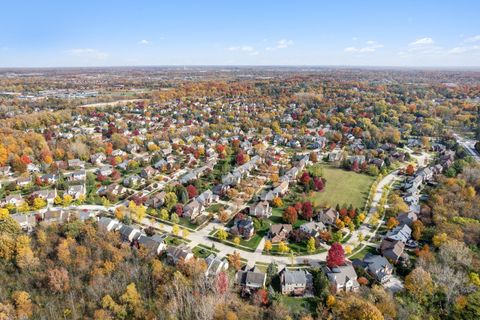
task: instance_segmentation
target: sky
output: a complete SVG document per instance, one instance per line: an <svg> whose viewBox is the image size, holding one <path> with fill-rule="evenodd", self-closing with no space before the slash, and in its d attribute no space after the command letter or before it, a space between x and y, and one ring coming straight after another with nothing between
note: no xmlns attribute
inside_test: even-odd
<svg viewBox="0 0 480 320"><path fill-rule="evenodd" d="M306 65L448 67L480 66L480 1L474 0L416 0L313 1L259 0L224 1L194 0L147 1L137 0L46 0L40 1L0 0L2 14L0 20L0 67L71 67L157 65Z"/></svg>

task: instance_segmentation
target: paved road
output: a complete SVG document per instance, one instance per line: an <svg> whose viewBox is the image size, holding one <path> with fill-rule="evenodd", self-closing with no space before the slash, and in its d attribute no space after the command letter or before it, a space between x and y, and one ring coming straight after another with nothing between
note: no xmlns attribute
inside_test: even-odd
<svg viewBox="0 0 480 320"><path fill-rule="evenodd" d="M453 134L457 142L458 143L467 150L475 160L475 161L480 162L480 157L479 153L475 150L475 145L476 141L471 139L464 138L457 134Z"/></svg>

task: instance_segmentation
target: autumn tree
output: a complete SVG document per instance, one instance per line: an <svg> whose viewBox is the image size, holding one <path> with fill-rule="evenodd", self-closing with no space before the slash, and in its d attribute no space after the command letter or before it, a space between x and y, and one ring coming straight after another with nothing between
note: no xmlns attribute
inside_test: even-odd
<svg viewBox="0 0 480 320"><path fill-rule="evenodd" d="M290 206L284 210L283 216L283 220L287 223L292 224L292 225L296 223L298 218L297 211L294 207Z"/></svg>
<svg viewBox="0 0 480 320"><path fill-rule="evenodd" d="M327 259L327 263L328 267L332 268L338 266L344 265L345 263L345 255L344 250L341 244L337 242L333 244L332 245L328 251Z"/></svg>
<svg viewBox="0 0 480 320"><path fill-rule="evenodd" d="M427 297L429 295L433 293L434 287L432 279L430 274L421 267L416 267L411 273L406 276L405 281L405 287L408 292L414 297L420 301L424 301Z"/></svg>

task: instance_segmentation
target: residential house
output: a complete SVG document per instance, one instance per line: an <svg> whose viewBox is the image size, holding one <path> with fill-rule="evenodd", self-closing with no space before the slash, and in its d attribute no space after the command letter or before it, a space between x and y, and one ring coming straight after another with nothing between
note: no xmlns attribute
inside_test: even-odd
<svg viewBox="0 0 480 320"><path fill-rule="evenodd" d="M400 225L406 225L411 226L413 222L417 220L418 218L417 214L415 212L411 211L407 212L409 213L403 213L397 216L397 220L398 220Z"/></svg>
<svg viewBox="0 0 480 320"><path fill-rule="evenodd" d="M406 259L404 253L405 243L399 240L383 239L379 247L379 252L390 261L391 261L395 264L402 260Z"/></svg>
<svg viewBox="0 0 480 320"><path fill-rule="evenodd" d="M136 174L134 174L127 177L123 180L123 185L131 188L136 187L145 183L145 179L140 176Z"/></svg>
<svg viewBox="0 0 480 320"><path fill-rule="evenodd" d="M253 236L254 232L254 225L252 220L250 219L245 219L243 220L236 220L230 231L233 235L239 235L243 237L245 239L249 239Z"/></svg>
<svg viewBox="0 0 480 320"><path fill-rule="evenodd" d="M190 217L191 220L193 220L204 211L204 206L199 202L195 199L193 200L183 207L183 216L188 217Z"/></svg>
<svg viewBox="0 0 480 320"><path fill-rule="evenodd" d="M20 225L21 229L25 232L32 232L34 227L35 227L37 221L35 215L29 214L31 215L21 214L12 214L11 217Z"/></svg>
<svg viewBox="0 0 480 320"><path fill-rule="evenodd" d="M85 166L85 162L78 159L70 159L72 160L68 160L68 167L74 169L83 169Z"/></svg>
<svg viewBox="0 0 480 320"><path fill-rule="evenodd" d="M321 234L319 233L326 230L326 226L321 222L316 222L313 221L302 224L299 229L308 234L312 237L317 237Z"/></svg>
<svg viewBox="0 0 480 320"><path fill-rule="evenodd" d="M357 266L365 269L371 276L375 278L378 282L383 283L390 279L393 272L393 268L392 266L385 257L378 255L374 255L369 253L364 257L363 261L359 260L355 260L353 263L354 266Z"/></svg>
<svg viewBox="0 0 480 320"><path fill-rule="evenodd" d="M111 175L113 171L113 167L110 165L104 165L97 170L97 174L104 176L109 176Z"/></svg>
<svg viewBox="0 0 480 320"><path fill-rule="evenodd" d="M266 279L266 274L262 272L256 267L249 269L245 266L242 270L239 270L236 274L235 280L236 284L242 287L244 293L250 294L250 293L264 287Z"/></svg>
<svg viewBox="0 0 480 320"><path fill-rule="evenodd" d="M143 247L156 254L157 255L159 255L162 251L166 249L165 239L166 235L160 235L156 234L150 237L142 234L138 237L137 241L139 246Z"/></svg>
<svg viewBox="0 0 480 320"><path fill-rule="evenodd" d="M0 175L3 176L8 176L12 175L11 170L11 166L0 166Z"/></svg>
<svg viewBox="0 0 480 320"><path fill-rule="evenodd" d="M141 171L140 176L146 179L150 179L158 172L152 166L148 166Z"/></svg>
<svg viewBox="0 0 480 320"><path fill-rule="evenodd" d="M293 230L292 225L288 224L274 224L270 226L269 235L269 239L270 237L272 243L278 243L287 239L291 231Z"/></svg>
<svg viewBox="0 0 480 320"><path fill-rule="evenodd" d="M169 263L176 264L180 260L188 261L194 258L194 255L191 250L187 245L183 244L182 245L176 246L168 246L166 250L167 260Z"/></svg>
<svg viewBox="0 0 480 320"><path fill-rule="evenodd" d="M161 192L155 194L151 196L146 200L145 204L150 207L153 208L157 209L161 207L164 203L165 195L166 197L166 193L165 191L161 191Z"/></svg>
<svg viewBox="0 0 480 320"><path fill-rule="evenodd" d="M104 153L96 153L90 156L90 162L93 164L98 166L102 164L102 162L106 160L106 157Z"/></svg>
<svg viewBox="0 0 480 320"><path fill-rule="evenodd" d="M270 206L268 201L260 201L255 204L251 205L249 209L249 213L250 215L258 218L263 219L269 218L272 214L272 209Z"/></svg>
<svg viewBox="0 0 480 320"><path fill-rule="evenodd" d="M5 197L5 198L2 202L3 205L12 205L16 207L17 207L23 204L25 201L21 195L9 195Z"/></svg>
<svg viewBox="0 0 480 320"><path fill-rule="evenodd" d="M57 195L57 190L55 189L51 190L41 190L33 192L32 195L33 197L37 197L41 198L46 201L50 205L54 203L55 198Z"/></svg>
<svg viewBox="0 0 480 320"><path fill-rule="evenodd" d="M53 184L57 182L58 180L58 175L51 173L50 174L46 174L41 176L41 181L48 184Z"/></svg>
<svg viewBox="0 0 480 320"><path fill-rule="evenodd" d="M344 265L330 268L325 266L325 272L328 279L332 286L335 290L335 292L342 291L348 292L349 291L357 291L359 287L359 284L357 280L357 275L354 268L352 264L348 263Z"/></svg>
<svg viewBox="0 0 480 320"><path fill-rule="evenodd" d="M272 190L272 191L275 196L275 197L279 197L285 195L288 191L289 183L286 181L282 181L279 185Z"/></svg>
<svg viewBox="0 0 480 320"><path fill-rule="evenodd" d="M400 225L396 227L392 230L386 234L386 238L393 240L397 240L406 243L411 237L412 230L408 225L404 224L405 225Z"/></svg>
<svg viewBox="0 0 480 320"><path fill-rule="evenodd" d="M31 176L26 176L28 177L21 177L16 180L16 185L20 187L24 187L32 183L32 179Z"/></svg>
<svg viewBox="0 0 480 320"><path fill-rule="evenodd" d="M313 280L312 275L307 271L303 269L292 270L285 268L280 272L280 278L282 294L287 295L302 296L306 293L307 289L311 289Z"/></svg>
<svg viewBox="0 0 480 320"><path fill-rule="evenodd" d="M79 170L77 171L71 172L67 177L68 180L71 181L82 181L86 180L86 171L84 170Z"/></svg>
<svg viewBox="0 0 480 320"><path fill-rule="evenodd" d="M86 189L85 185L72 185L68 187L67 194L69 194L74 199L78 199L82 196L85 196L86 194Z"/></svg>
<svg viewBox="0 0 480 320"><path fill-rule="evenodd" d="M133 226L123 225L119 228L120 237L125 241L130 242L131 242L138 239L141 235L141 231Z"/></svg>
<svg viewBox="0 0 480 320"><path fill-rule="evenodd" d="M99 227L104 230L109 232L118 230L121 226L121 224L118 220L107 217L102 217L98 222Z"/></svg>
<svg viewBox="0 0 480 320"><path fill-rule="evenodd" d="M210 190L206 190L197 197L196 200L200 203L205 206L214 202L218 201L219 199L218 195L216 195Z"/></svg>
<svg viewBox="0 0 480 320"><path fill-rule="evenodd" d="M339 215L337 211L335 209L331 208L325 210L318 215L317 218L318 221L323 223L325 225L335 225L336 221L337 220Z"/></svg>
<svg viewBox="0 0 480 320"><path fill-rule="evenodd" d="M219 274L220 272L228 270L229 264L227 259L221 259L212 254L210 254L205 260L207 264L207 268L205 272L206 277L207 276L215 276Z"/></svg>

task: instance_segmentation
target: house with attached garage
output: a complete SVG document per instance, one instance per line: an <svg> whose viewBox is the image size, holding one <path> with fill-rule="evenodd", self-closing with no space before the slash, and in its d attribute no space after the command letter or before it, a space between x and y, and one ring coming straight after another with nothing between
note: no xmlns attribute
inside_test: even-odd
<svg viewBox="0 0 480 320"><path fill-rule="evenodd" d="M230 230L231 235L239 235L243 237L245 239L250 239L254 234L255 228L254 230L254 226L253 219L252 221L250 217L249 219L239 220L235 220L234 224Z"/></svg>
<svg viewBox="0 0 480 320"><path fill-rule="evenodd" d="M51 190L41 190L33 192L32 195L33 197L37 197L41 198L46 201L50 205L54 203L55 198L57 195L57 190L55 189Z"/></svg>
<svg viewBox="0 0 480 320"><path fill-rule="evenodd" d="M26 176L28 177L21 177L16 180L16 185L20 187L24 187L32 183L32 177L30 176Z"/></svg>
<svg viewBox="0 0 480 320"><path fill-rule="evenodd" d="M378 249L380 253L390 261L395 264L406 259L407 259L406 255L404 254L405 244L404 242L398 240L394 240L388 239L384 238L386 239L383 239Z"/></svg>
<svg viewBox="0 0 480 320"><path fill-rule="evenodd" d="M198 216L204 211L204 206L199 202L195 199L193 200L183 207L183 216L188 217L192 220L193 220Z"/></svg>
<svg viewBox="0 0 480 320"><path fill-rule="evenodd" d="M288 224L273 224L275 225L271 225L268 235L271 240L272 243L278 243L287 239L291 231L293 230L292 225Z"/></svg>
<svg viewBox="0 0 480 320"><path fill-rule="evenodd" d="M210 254L205 260L207 264L207 268L205 272L206 277L207 276L215 276L219 274L221 272L228 270L229 264L227 259L221 259L212 254Z"/></svg>
<svg viewBox="0 0 480 320"><path fill-rule="evenodd" d="M138 239L142 234L140 230L134 227L135 226L122 225L118 230L123 241L131 242Z"/></svg>
<svg viewBox="0 0 480 320"><path fill-rule="evenodd" d="M250 269L246 266L240 270L236 273L235 282L238 286L242 287L242 293L246 294L250 294L264 287L266 279L266 274L261 271L258 267L254 267Z"/></svg>
<svg viewBox="0 0 480 320"><path fill-rule="evenodd" d="M106 157L104 153L97 153L90 156L90 162L95 165L97 165L97 166L102 164L102 162L106 160Z"/></svg>
<svg viewBox="0 0 480 320"><path fill-rule="evenodd" d="M20 225L21 229L25 232L32 232L37 222L35 215L17 214L12 214L11 217Z"/></svg>
<svg viewBox="0 0 480 320"><path fill-rule="evenodd" d="M85 166L85 162L78 159L70 159L72 160L68 160L68 167L74 169L83 169Z"/></svg>
<svg viewBox="0 0 480 320"><path fill-rule="evenodd" d="M180 260L187 261L188 261L194 258L194 255L191 250L187 245L183 244L182 245L176 246L168 246L166 250L165 249L166 253L167 261L172 264L177 264Z"/></svg>
<svg viewBox="0 0 480 320"><path fill-rule="evenodd" d="M219 200L219 196L214 194L211 190L206 190L197 197L196 200L204 206L215 202Z"/></svg>
<svg viewBox="0 0 480 320"><path fill-rule="evenodd" d="M316 237L320 235L320 232L324 231L327 229L325 225L321 222L317 222L312 221L304 223L300 226L300 230L310 235L310 236L315 238Z"/></svg>
<svg viewBox="0 0 480 320"><path fill-rule="evenodd" d="M386 234L386 238L393 240L397 240L406 243L411 237L412 230L408 225L404 224L405 225L400 225L396 227L392 230Z"/></svg>
<svg viewBox="0 0 480 320"><path fill-rule="evenodd" d="M313 279L312 275L307 271L303 269L292 270L285 268L280 272L280 278L282 294L286 295L303 296L307 291L312 289Z"/></svg>
<svg viewBox="0 0 480 320"><path fill-rule="evenodd" d="M249 207L249 213L250 215L258 218L263 219L269 218L272 214L272 209L268 201L261 201L254 204Z"/></svg>
<svg viewBox="0 0 480 320"><path fill-rule="evenodd" d="M25 201L21 195L9 195L5 197L5 199L1 202L3 206L8 205L12 205L16 207L17 207L23 204Z"/></svg>
<svg viewBox="0 0 480 320"><path fill-rule="evenodd" d="M335 225L337 218L338 220L339 214L336 210L332 208L328 208L322 212L317 216L317 220L325 225Z"/></svg>
<svg viewBox="0 0 480 320"><path fill-rule="evenodd" d="M78 199L81 197L86 195L86 189L85 185L73 185L68 187L67 194L69 194L74 199Z"/></svg>
<svg viewBox="0 0 480 320"><path fill-rule="evenodd" d="M121 226L121 224L118 220L107 217L102 217L98 222L98 226L102 229L109 232L118 230Z"/></svg>
<svg viewBox="0 0 480 320"><path fill-rule="evenodd" d="M68 174L67 179L70 181L82 181L86 179L86 171L84 170L77 170L79 171L70 172L72 173Z"/></svg>
<svg viewBox="0 0 480 320"><path fill-rule="evenodd" d="M344 265L330 268L325 266L325 273L335 292L343 291L347 292L352 291L357 291L360 286L357 280L357 275L354 268L352 264L348 263Z"/></svg>
<svg viewBox="0 0 480 320"><path fill-rule="evenodd" d="M157 209L161 207L164 203L165 195L166 197L166 193L165 191L161 191L161 192L155 194L151 196L146 200L145 204L150 207L153 208Z"/></svg>
<svg viewBox="0 0 480 320"><path fill-rule="evenodd" d="M353 263L354 266L363 268L366 271L380 283L384 283L390 279L393 272L393 267L386 258L380 255L374 255L369 253L364 257L363 261L359 260L354 260Z"/></svg>
<svg viewBox="0 0 480 320"><path fill-rule="evenodd" d="M146 235L142 234L135 241L137 242L138 246L138 247L142 247L158 255L164 250L166 249L166 246L165 241L166 235L160 235L156 234L150 237Z"/></svg>

